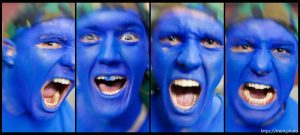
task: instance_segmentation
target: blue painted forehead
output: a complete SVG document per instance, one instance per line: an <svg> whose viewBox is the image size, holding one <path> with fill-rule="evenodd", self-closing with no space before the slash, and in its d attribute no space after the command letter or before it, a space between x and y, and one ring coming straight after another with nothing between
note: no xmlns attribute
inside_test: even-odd
<svg viewBox="0 0 300 135"><path fill-rule="evenodd" d="M176 8L189 9L194 11L198 11L202 13L203 13L209 17L213 18L222 25L224 24L224 4L222 3L178 3L168 4L155 3L151 4L151 22L153 27L151 28L154 28L161 17L165 15L165 12L167 12Z"/></svg>
<svg viewBox="0 0 300 135"><path fill-rule="evenodd" d="M148 6L149 6L148 3L77 3L77 19L88 14L92 12L110 11L112 10L130 12L138 16L142 21L146 28L149 28L149 14L147 5Z"/></svg>

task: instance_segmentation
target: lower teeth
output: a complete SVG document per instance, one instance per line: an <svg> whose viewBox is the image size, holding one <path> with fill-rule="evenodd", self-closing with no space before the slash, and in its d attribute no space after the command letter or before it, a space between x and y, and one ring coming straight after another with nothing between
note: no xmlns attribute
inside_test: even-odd
<svg viewBox="0 0 300 135"><path fill-rule="evenodd" d="M115 90L110 92L106 91L101 91L106 95L112 95L116 94L121 90L119 89L120 90Z"/></svg>
<svg viewBox="0 0 300 135"><path fill-rule="evenodd" d="M253 105L263 106L269 103L271 102L269 101L271 101L273 97L273 93L272 92L268 92L266 96L265 97L261 99L255 98L252 97L249 90L247 89L246 88L243 92L243 94L245 98L248 102L249 103Z"/></svg>
<svg viewBox="0 0 300 135"><path fill-rule="evenodd" d="M57 105L59 101L60 94L59 91L56 91L53 97L51 98L44 98L44 103L47 105L45 106L52 107L53 107Z"/></svg>

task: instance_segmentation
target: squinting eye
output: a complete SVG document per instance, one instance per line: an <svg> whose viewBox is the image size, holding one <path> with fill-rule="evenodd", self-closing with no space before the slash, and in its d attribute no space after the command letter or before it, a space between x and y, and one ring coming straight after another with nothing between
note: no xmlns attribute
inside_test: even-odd
<svg viewBox="0 0 300 135"><path fill-rule="evenodd" d="M231 47L231 51L236 52L252 52L253 51L253 47L249 45L237 45L239 46L235 46Z"/></svg>
<svg viewBox="0 0 300 135"><path fill-rule="evenodd" d="M56 42L43 42L36 45L36 46L43 49L57 49L62 47L62 45L60 43Z"/></svg>
<svg viewBox="0 0 300 135"><path fill-rule="evenodd" d="M98 41L99 39L100 41L100 36L99 36L95 34L91 33L91 34L84 35L81 39L81 42L86 43L94 43Z"/></svg>
<svg viewBox="0 0 300 135"><path fill-rule="evenodd" d="M139 41L139 40L138 36L132 33L127 33L123 34L120 38L122 41L129 42L135 42Z"/></svg>
<svg viewBox="0 0 300 135"><path fill-rule="evenodd" d="M290 52L288 50L281 48L277 48L273 49L273 52L277 53L288 54Z"/></svg>
<svg viewBox="0 0 300 135"><path fill-rule="evenodd" d="M210 39L204 39L200 41L201 45L205 46L203 47L212 48L218 48L222 47L220 43L217 41Z"/></svg>
<svg viewBox="0 0 300 135"><path fill-rule="evenodd" d="M179 38L175 36L168 36L170 37L165 37L160 39L160 42L164 43L168 43L172 45L173 46L179 45L181 42Z"/></svg>

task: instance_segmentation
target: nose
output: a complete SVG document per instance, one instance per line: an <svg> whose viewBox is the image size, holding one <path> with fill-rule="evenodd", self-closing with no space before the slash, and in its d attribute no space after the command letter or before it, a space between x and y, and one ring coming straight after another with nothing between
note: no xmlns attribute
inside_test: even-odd
<svg viewBox="0 0 300 135"><path fill-rule="evenodd" d="M201 59L199 55L199 51L196 43L194 42L196 41L189 41L180 53L177 58L177 65L182 69L185 71L190 71L197 68L201 65Z"/></svg>
<svg viewBox="0 0 300 135"><path fill-rule="evenodd" d="M271 59L270 57L271 57L269 53L263 50L259 52L255 53L253 59L250 66L252 72L258 76L264 76L268 75L271 71L272 67Z"/></svg>
<svg viewBox="0 0 300 135"><path fill-rule="evenodd" d="M107 36L105 43L101 46L100 51L100 55L99 53L98 59L101 64L111 65L115 65L120 63L121 59L119 52L119 46L118 41L115 41L114 37L113 39L113 35L108 35L110 36Z"/></svg>
<svg viewBox="0 0 300 135"><path fill-rule="evenodd" d="M68 52L64 54L62 58L61 59L61 63L62 65L67 67L73 70L75 70L75 54L74 49L70 49L69 51L68 49Z"/></svg>

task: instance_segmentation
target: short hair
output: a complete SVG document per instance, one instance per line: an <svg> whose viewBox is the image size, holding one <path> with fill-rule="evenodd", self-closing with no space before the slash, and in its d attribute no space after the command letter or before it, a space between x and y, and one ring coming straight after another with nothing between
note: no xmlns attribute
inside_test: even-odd
<svg viewBox="0 0 300 135"><path fill-rule="evenodd" d="M228 9L226 6L226 10L227 14L225 18L226 29L230 28L233 24L240 22L247 19L254 18L266 19L270 19L279 24L295 35L296 39L298 39L298 17L296 13L297 12L292 9L292 4L290 3L245 3L241 4L228 4Z"/></svg>
<svg viewBox="0 0 300 135"><path fill-rule="evenodd" d="M68 3L24 3L23 7L22 8L6 26L6 28L4 32L4 37L11 38L15 36L18 32L20 29L27 28L31 27L33 24L59 17L73 18L75 17L74 4Z"/></svg>

